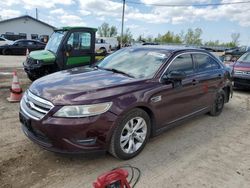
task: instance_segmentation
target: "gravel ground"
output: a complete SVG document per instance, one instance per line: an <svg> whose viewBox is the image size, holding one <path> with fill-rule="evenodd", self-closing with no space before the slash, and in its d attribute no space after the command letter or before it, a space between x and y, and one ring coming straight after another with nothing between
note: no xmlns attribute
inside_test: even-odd
<svg viewBox="0 0 250 188"><path fill-rule="evenodd" d="M91 187L98 175L115 167L126 164L130 164L139 168L142 173L137 188L165 187L171 188L178 187L204 187L249 188L250 182L250 91L235 91L234 96L228 105L227 103L223 112L219 117L211 117L207 115L203 115L193 119L158 136L150 140L142 153L137 157L128 161L124 161L118 160L109 155L95 155L65 156L52 153L44 150L27 139L20 129L20 124L18 118L18 103L8 103L6 100L9 94L8 88L11 83L12 76L1 73L6 72L11 73L17 66L18 75L23 88L25 89L30 84L19 63L26 57L10 56L6 57L0 56L0 170L0 187L31 187L35 188L46 187L56 188L67 187ZM5 60L13 63L10 67L6 66Z"/></svg>

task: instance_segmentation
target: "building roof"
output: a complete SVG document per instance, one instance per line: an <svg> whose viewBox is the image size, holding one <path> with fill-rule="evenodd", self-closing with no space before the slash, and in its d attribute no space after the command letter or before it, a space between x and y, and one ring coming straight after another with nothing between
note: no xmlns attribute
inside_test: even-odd
<svg viewBox="0 0 250 188"><path fill-rule="evenodd" d="M98 30L95 28L86 27L80 26L67 26L65 27L58 28L55 30L63 30L67 31L73 29L88 29L92 30L96 32Z"/></svg>
<svg viewBox="0 0 250 188"><path fill-rule="evenodd" d="M55 27L44 22L40 20L34 18L28 15L25 15L21 16L9 19L2 20L1 19L0 24L3 23L16 20L26 18L28 18L38 22L42 24L52 28L53 29L55 29Z"/></svg>

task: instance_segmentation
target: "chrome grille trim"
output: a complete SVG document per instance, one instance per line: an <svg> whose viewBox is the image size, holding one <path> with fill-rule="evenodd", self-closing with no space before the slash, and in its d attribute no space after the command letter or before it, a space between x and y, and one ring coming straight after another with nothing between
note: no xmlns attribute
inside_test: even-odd
<svg viewBox="0 0 250 188"><path fill-rule="evenodd" d="M32 119L39 120L43 118L54 106L51 102L41 98L33 94L28 90L27 90L24 95L22 99L20 104L21 110L24 113L29 117Z"/></svg>

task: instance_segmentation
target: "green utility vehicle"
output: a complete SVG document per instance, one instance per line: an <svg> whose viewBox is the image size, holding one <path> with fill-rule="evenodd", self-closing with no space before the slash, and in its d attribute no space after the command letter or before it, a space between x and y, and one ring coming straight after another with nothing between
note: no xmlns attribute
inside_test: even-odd
<svg viewBox="0 0 250 188"><path fill-rule="evenodd" d="M24 69L28 76L30 80L34 80L43 76L57 71L90 64L94 63L98 57L100 60L102 54L97 55L95 51L95 34L97 29L93 28L81 27L65 27L58 29L54 30L54 32L51 36L44 50L35 51L31 52L24 63L23 62Z"/></svg>

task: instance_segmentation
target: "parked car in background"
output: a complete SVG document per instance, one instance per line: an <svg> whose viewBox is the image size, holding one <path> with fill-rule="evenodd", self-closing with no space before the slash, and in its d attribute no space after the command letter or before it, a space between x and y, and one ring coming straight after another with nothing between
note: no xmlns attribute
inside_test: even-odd
<svg viewBox="0 0 250 188"><path fill-rule="evenodd" d="M243 46L241 47L237 47L225 50L225 60L227 61L236 60L245 53L248 52L250 52L250 47L248 46Z"/></svg>
<svg viewBox="0 0 250 188"><path fill-rule="evenodd" d="M234 87L241 88L250 88L250 52L246 52L248 53L243 54L236 62L232 64L233 68L233 75Z"/></svg>
<svg viewBox="0 0 250 188"><path fill-rule="evenodd" d="M71 153L78 153L94 151L109 151L113 156L123 159L129 159L140 153L144 147L149 137L156 135L165 130L180 123L184 120L200 114L209 113L213 116L217 116L223 111L224 103L228 102L232 92L231 77L226 67L215 57L210 53L204 50L159 46L143 46L145 47L125 48L113 53L94 66L79 67L62 71L42 77L34 82L25 93L20 103L20 119L24 133L34 142L46 149L54 152Z"/></svg>
<svg viewBox="0 0 250 188"><path fill-rule="evenodd" d="M116 37L98 37L98 39L102 39L107 43L110 45L111 46L109 46L111 50L117 50L119 43Z"/></svg>
<svg viewBox="0 0 250 188"><path fill-rule="evenodd" d="M3 55L25 55L28 48L29 52L37 50L41 50L45 48L46 44L45 43L34 40L31 40L21 39L16 41L11 44L7 44L2 46L0 46L0 49Z"/></svg>
<svg viewBox="0 0 250 188"><path fill-rule="evenodd" d="M0 46L8 44L12 44L14 42L12 41L11 41L2 37L0 37Z"/></svg>
<svg viewBox="0 0 250 188"><path fill-rule="evenodd" d="M111 45L104 40L105 39L96 38L95 46L95 50L96 52L100 51L104 54L106 54L106 53L111 51Z"/></svg>

